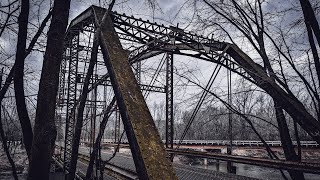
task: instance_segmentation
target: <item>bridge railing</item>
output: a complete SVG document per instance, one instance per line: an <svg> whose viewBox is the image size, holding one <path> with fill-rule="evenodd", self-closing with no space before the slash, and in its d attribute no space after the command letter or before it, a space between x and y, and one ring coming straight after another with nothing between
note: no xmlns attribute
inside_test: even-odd
<svg viewBox="0 0 320 180"><path fill-rule="evenodd" d="M226 140L183 140L181 144L184 145L209 145L226 146L230 144L230 141ZM232 143L232 145L237 146L254 146L258 147L263 146L263 143L261 141L247 140L234 140ZM315 141L301 141L300 143L302 147L319 147L319 144ZM282 146L282 145L281 141L266 141L267 144L272 147L278 147ZM115 142L114 139L103 139L102 143L117 143L119 142ZM120 143L126 144L129 142L126 140L122 140L122 142ZM178 144L179 142L179 140L173 140L174 144ZM297 146L297 141L293 141L293 145ZM165 142L165 140L162 141Z"/></svg>
<svg viewBox="0 0 320 180"><path fill-rule="evenodd" d="M184 145L219 145L223 146L230 145L230 141L226 140L183 140L181 144ZM232 143L232 145L239 146L263 146L263 144L261 141L257 141L239 140L234 140ZM319 144L315 141L301 141L301 146L306 147L319 147ZM276 147L282 146L282 145L281 141L266 141L266 142L269 146ZM180 141L178 140L174 140L174 143L176 144ZM293 145L297 145L297 141L293 141Z"/></svg>

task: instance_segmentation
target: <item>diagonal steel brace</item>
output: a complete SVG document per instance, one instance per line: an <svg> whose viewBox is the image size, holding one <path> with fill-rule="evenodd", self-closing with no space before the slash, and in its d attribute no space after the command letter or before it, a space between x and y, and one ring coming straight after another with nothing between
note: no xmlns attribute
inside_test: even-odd
<svg viewBox="0 0 320 180"><path fill-rule="evenodd" d="M106 16L102 17L104 13L101 9L94 9L96 24L99 24L101 18L102 21L98 28L98 32L100 35L100 44L106 66L108 70L113 88L117 101L130 146L139 179L163 179L167 180L172 179L177 179L172 163L166 157L166 153L163 144L153 120L130 65L128 61L128 55L124 49L123 49L118 36L115 30L110 16Z"/></svg>

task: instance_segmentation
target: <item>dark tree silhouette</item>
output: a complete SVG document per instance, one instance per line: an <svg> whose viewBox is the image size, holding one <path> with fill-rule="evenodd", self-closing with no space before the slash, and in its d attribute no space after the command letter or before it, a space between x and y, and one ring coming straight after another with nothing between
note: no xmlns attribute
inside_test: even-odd
<svg viewBox="0 0 320 180"><path fill-rule="evenodd" d="M27 30L28 26L29 6L29 0L21 0L21 11L18 20L19 27L18 32L18 37L16 49L16 58L14 68L14 86L16 102L17 109L18 115L20 121L23 137L24 142L27 154L30 161L30 152L32 144L32 139L33 135L30 120L26 106L25 98L23 81L24 73L24 65L26 53L25 48L26 50Z"/></svg>
<svg viewBox="0 0 320 180"><path fill-rule="evenodd" d="M70 0L56 0L54 1L51 24L48 32L46 52L45 52L38 94L36 116L35 121L34 132L31 155L31 160L28 175L28 179L31 180L39 179L44 180L49 179L49 169L56 136L56 130L54 116L55 118L56 94L57 96L59 73L63 52L64 34L65 34L68 21L70 4Z"/></svg>

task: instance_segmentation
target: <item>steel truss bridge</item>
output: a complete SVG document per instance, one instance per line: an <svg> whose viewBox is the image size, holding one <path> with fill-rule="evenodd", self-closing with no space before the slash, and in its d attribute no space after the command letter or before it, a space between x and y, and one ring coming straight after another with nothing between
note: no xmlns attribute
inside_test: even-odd
<svg viewBox="0 0 320 180"><path fill-rule="evenodd" d="M85 104L82 139L87 139L93 144L95 140L96 128L99 122L99 118L108 113L108 105L114 95L118 106L112 110L116 119L114 135L116 141L121 139L120 125L122 120L133 158L138 177L144 179L161 177L165 179L176 179L176 175L168 158L159 135L146 104L142 93L147 94L151 92L165 93L166 105L166 125L165 148L172 149L174 144L173 96L173 73L174 55L183 55L214 63L231 71L243 77L254 84L257 80L252 78L252 74L244 64L238 64L244 53L229 43L217 41L213 39L185 31L177 27L162 25L115 12L110 12L108 16L103 16L106 10L97 6L92 6L71 21L65 39L65 47L64 56L60 70L59 89L57 99L56 118L61 129L65 129L60 134L64 140L63 151L63 167L66 172L70 165L77 114L83 88L90 60L94 58L96 59L88 90L88 94ZM141 62L164 53L164 57L150 83L146 84L141 83ZM161 69L165 69L165 86L155 86L154 82ZM96 42L101 46L95 58L92 51ZM286 164L280 163L286 170ZM210 87L211 80L206 88ZM206 96L204 92L202 101ZM197 106L201 107L201 101ZM311 165L307 167L318 167Z"/></svg>

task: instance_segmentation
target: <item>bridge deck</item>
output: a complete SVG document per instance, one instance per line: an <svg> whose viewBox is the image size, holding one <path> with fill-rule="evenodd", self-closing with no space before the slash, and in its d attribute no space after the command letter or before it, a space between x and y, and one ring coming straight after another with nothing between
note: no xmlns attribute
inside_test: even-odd
<svg viewBox="0 0 320 180"><path fill-rule="evenodd" d="M184 180L212 180L210 179L221 180L227 179L234 180L254 180L254 178L251 178L233 174L231 174L220 172L209 170L198 168L192 166L177 164L174 163L174 167L176 171L176 173L179 179ZM136 172L136 169L133 160L131 156L126 154L117 153L116 155L109 163L123 168L130 171L135 172ZM111 153L105 152L102 151L101 153L103 160L105 160L109 159L112 155ZM84 148L83 150L82 148L81 153L86 154L87 152Z"/></svg>

